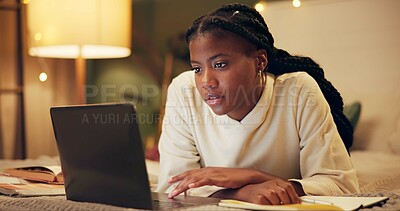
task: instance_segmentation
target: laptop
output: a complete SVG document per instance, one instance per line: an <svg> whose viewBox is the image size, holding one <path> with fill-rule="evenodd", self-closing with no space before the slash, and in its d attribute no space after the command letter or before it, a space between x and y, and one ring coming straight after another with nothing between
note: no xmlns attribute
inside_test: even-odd
<svg viewBox="0 0 400 211"><path fill-rule="evenodd" d="M54 132L60 157L62 169L64 176L66 196L68 200L99 203L124 207L142 209L167 209L210 204L218 204L220 199L208 197L180 196L169 200L166 193L152 193L150 187L146 166L143 146L139 131L138 120L134 105L127 103L115 103L113 104L99 104L53 107L50 110Z"/></svg>

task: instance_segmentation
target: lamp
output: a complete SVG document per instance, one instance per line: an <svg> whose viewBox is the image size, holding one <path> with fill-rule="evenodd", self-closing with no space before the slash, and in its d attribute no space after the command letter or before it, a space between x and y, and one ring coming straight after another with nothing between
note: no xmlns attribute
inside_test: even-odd
<svg viewBox="0 0 400 211"><path fill-rule="evenodd" d="M76 69L77 93L78 101L83 101L85 97L83 92L86 74L85 67L85 59L119 58L129 56L131 52L130 48L131 42L132 0L31 0L27 5L27 21L29 37L29 55L38 57L57 58L71 58L76 59Z"/></svg>

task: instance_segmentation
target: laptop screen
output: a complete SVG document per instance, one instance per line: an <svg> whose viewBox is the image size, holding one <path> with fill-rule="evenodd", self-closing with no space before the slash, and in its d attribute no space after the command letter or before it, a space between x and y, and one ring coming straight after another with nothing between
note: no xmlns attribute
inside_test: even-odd
<svg viewBox="0 0 400 211"><path fill-rule="evenodd" d="M60 156L62 168L65 180L66 195L68 200L101 203L119 206L147 209L152 209L152 202L142 143L136 118L136 113L133 104L94 104L89 105L54 107L50 109L54 131Z"/></svg>

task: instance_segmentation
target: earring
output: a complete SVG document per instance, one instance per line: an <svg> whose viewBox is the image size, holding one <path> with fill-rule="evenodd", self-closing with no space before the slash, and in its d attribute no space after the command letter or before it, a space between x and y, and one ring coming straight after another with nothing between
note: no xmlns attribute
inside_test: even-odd
<svg viewBox="0 0 400 211"><path fill-rule="evenodd" d="M257 75L260 77L262 77L262 70L259 70Z"/></svg>

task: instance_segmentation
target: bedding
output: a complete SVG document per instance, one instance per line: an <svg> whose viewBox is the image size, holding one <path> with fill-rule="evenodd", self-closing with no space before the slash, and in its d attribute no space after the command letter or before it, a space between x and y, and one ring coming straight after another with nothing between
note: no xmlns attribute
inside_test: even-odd
<svg viewBox="0 0 400 211"><path fill-rule="evenodd" d="M400 160L400 155L382 152L360 151L351 151L351 157L354 167L357 171L357 176L359 181L361 194L362 193L381 192L390 191L400 195L400 170L399 166Z"/></svg>
<svg viewBox="0 0 400 211"><path fill-rule="evenodd" d="M367 211L378 210L400 210L400 169L398 164L400 163L400 155L381 152L367 151L351 151L351 157L354 166L357 171L357 176L359 180L361 193L348 195L346 196L388 196L390 199L381 207L374 207L367 209L362 209ZM24 198L19 198L0 195L0 210L19 210L17 211L34 210L134 210L132 209L124 208L92 203L75 202L66 200L64 196L56 196L52 197L48 196ZM58 157L42 156L36 159L18 160L0 160L0 172L6 168L24 165L58 165L59 161ZM153 191L157 183L158 167L158 162L147 160L146 163ZM221 207L214 205L208 205L206 206L193 208L185 210L239 210L236 209Z"/></svg>

